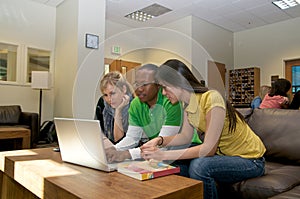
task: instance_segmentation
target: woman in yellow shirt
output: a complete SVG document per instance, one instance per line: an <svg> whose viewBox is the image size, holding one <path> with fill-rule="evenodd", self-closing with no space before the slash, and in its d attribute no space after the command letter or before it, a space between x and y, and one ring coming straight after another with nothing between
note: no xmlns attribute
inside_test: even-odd
<svg viewBox="0 0 300 199"><path fill-rule="evenodd" d="M223 97L216 90L209 90L201 85L186 65L180 61L175 59L166 61L163 65L159 67L156 77L159 83L163 88L163 93L174 104L179 101L183 103L185 108L183 125L180 133L174 136L158 137L153 139L142 146L142 155L145 159L168 160L191 159L188 171L188 175L192 178L203 181L204 185L204 198L218 198L217 193L216 183L233 183L247 179L257 177L264 174L264 160L263 155L266 149L259 137L252 131L243 118L229 103L224 101ZM201 132L205 132L204 142L200 145L195 146L184 149L164 151L158 148L162 146L175 146L190 143L193 133L194 128Z"/></svg>

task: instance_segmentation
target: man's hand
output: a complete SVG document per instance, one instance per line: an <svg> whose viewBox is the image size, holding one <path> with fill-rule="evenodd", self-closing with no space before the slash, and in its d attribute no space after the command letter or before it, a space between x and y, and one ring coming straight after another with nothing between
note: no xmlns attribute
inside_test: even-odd
<svg viewBox="0 0 300 199"><path fill-rule="evenodd" d="M112 147L105 149L108 162L110 163L115 162L121 162L125 160L126 159L131 159L131 156L128 150L124 151L117 151L115 147Z"/></svg>

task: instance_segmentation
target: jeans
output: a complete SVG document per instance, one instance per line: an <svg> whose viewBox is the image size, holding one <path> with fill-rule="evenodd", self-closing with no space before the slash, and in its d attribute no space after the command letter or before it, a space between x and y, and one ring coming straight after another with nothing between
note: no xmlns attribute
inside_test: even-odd
<svg viewBox="0 0 300 199"><path fill-rule="evenodd" d="M204 189L204 199L214 199L218 198L216 183L224 183L229 184L260 176L264 174L264 158L252 159L247 159L236 156L222 156L216 155L211 157L204 157L198 158L191 160L189 170L189 174L190 178L191 178L203 181Z"/></svg>
<svg viewBox="0 0 300 199"><path fill-rule="evenodd" d="M191 160L192 159L184 159L180 160L177 160L172 163L168 162L167 163L172 165L175 166L180 167L180 172L179 174L180 176L189 177L189 173L188 172ZM198 143L191 143L189 147L193 147L199 145Z"/></svg>
<svg viewBox="0 0 300 199"><path fill-rule="evenodd" d="M189 174L189 167L191 160L192 159L185 159L181 160L177 160L174 162L170 164L173 166L180 167L180 173L178 175L186 177L190 177Z"/></svg>

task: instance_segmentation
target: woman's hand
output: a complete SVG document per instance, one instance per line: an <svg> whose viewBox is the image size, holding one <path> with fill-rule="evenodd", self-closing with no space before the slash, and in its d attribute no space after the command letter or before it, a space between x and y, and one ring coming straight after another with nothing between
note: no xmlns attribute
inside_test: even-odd
<svg viewBox="0 0 300 199"><path fill-rule="evenodd" d="M115 109L115 113L114 120L115 118L114 127L114 141L116 142L123 138L125 133L124 134L123 124L123 120L122 111L125 106L129 104L130 98L129 96L125 94L122 99L122 101L120 105Z"/></svg>
<svg viewBox="0 0 300 199"><path fill-rule="evenodd" d="M289 99L287 97L283 97L283 102L280 104L281 108L285 109L289 108Z"/></svg>
<svg viewBox="0 0 300 199"><path fill-rule="evenodd" d="M164 152L166 151L164 151L159 148L155 146L153 146L153 147L145 149L146 150L141 150L141 156L146 160L152 160L150 159L160 161L164 160Z"/></svg>
<svg viewBox="0 0 300 199"><path fill-rule="evenodd" d="M121 104L115 109L121 111L125 106L129 104L130 98L127 94L125 94L122 99L122 100Z"/></svg>
<svg viewBox="0 0 300 199"><path fill-rule="evenodd" d="M289 100L288 97L283 97L284 101L283 100L283 104L289 104Z"/></svg>

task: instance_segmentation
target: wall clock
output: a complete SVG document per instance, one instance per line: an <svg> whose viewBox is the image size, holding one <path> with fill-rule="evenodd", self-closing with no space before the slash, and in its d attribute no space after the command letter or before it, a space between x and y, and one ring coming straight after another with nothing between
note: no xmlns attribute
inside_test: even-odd
<svg viewBox="0 0 300 199"><path fill-rule="evenodd" d="M85 42L86 48L97 49L98 49L99 43L99 37L98 35L90 34L87 33L86 36L86 44Z"/></svg>

